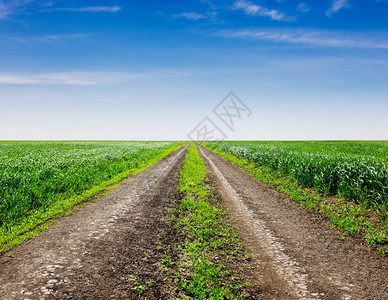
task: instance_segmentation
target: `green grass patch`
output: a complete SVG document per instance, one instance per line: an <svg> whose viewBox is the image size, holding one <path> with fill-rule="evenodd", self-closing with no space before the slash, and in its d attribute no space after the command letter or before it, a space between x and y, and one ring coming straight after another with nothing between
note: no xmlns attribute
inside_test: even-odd
<svg viewBox="0 0 388 300"><path fill-rule="evenodd" d="M242 170L247 172L254 178L273 187L280 192L288 195L290 199L299 202L303 208L306 208L318 213L329 220L333 226L344 233L344 235L357 235L362 236L366 244L367 244L383 253L388 252L388 222L386 216L375 210L365 203L355 203L338 196L327 197L324 193L318 191L312 188L305 187L300 184L294 178L288 178L269 167L262 166L250 161L249 159L241 157L235 154L227 153L221 148L217 147L215 143L206 143L204 146L236 165Z"/></svg>
<svg viewBox="0 0 388 300"><path fill-rule="evenodd" d="M196 147L192 144L189 148L180 173L180 182L179 191L183 194L183 199L175 209L172 218L175 228L181 232L183 242L178 247L181 257L178 261L174 261L171 256L171 247L167 246L164 257L161 262L164 267L168 277L172 277L181 296L192 299L238 299L244 297L244 290L249 286L249 282L245 282L236 275L224 264L220 262L219 257L224 258L220 261L231 261L235 259L250 259L243 251L243 246L236 232L227 220L227 214L215 195L210 183L207 179L208 173L203 161L198 154Z"/></svg>

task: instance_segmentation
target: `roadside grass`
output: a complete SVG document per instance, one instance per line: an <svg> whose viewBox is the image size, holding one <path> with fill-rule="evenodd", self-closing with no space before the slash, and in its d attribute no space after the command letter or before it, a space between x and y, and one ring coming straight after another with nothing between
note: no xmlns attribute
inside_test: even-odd
<svg viewBox="0 0 388 300"><path fill-rule="evenodd" d="M371 207L363 203L357 204L353 202L337 196L327 197L312 188L307 188L302 186L295 181L280 175L268 167L259 166L235 155L228 154L214 147L208 147L202 144L202 146L226 159L248 173L257 180L271 186L280 192L288 195L291 200L299 202L303 208L309 209L329 220L333 227L343 232L344 236L350 235L361 236L366 244L384 254L388 254L388 222L387 218L371 208Z"/></svg>
<svg viewBox="0 0 388 300"><path fill-rule="evenodd" d="M251 287L251 282L245 281L226 265L235 263L239 266L244 266L244 261L248 268L249 255L244 253L242 244L236 232L228 222L226 212L217 198L210 184L206 167L195 146L191 144L181 170L179 192L183 195L183 199L176 207L171 217L174 228L180 231L183 242L174 249L168 244L161 262L168 278L172 279L181 297L193 299L241 299L245 297L248 290L259 293L258 287ZM177 248L180 259L173 260L172 255Z"/></svg>
<svg viewBox="0 0 388 300"><path fill-rule="evenodd" d="M91 200L99 198L118 186L120 182L131 176L141 172L182 146L182 144L176 145L161 151L151 159L145 160L136 167L119 173L107 180L105 180L82 192L55 202L50 207L43 207L40 209L32 210L28 216L18 219L13 222L3 224L0 228L0 254L4 253L28 240L43 232L58 219L64 216L72 214L90 202Z"/></svg>

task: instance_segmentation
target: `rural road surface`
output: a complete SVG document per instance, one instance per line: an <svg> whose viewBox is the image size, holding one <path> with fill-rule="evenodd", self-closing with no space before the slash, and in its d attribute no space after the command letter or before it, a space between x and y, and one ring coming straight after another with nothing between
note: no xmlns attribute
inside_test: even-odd
<svg viewBox="0 0 388 300"><path fill-rule="evenodd" d="M177 239L175 231L171 228L166 209L173 209L179 198L176 188L179 178L179 169L187 149L186 145L143 172L126 180L116 189L70 216L65 217L55 223L46 233L0 257L0 299L126 299L138 299L131 289L135 280L143 281L151 279L159 286L166 287L163 283L165 277L159 263L167 245L174 243ZM256 181L233 165L206 149L199 147L216 188L229 213L231 219L254 263L262 292L262 299L376 299L381 300L388 299L388 258L371 251L355 238L340 240L341 234L331 228L324 220L300 208L298 204L290 201L287 197ZM157 299L159 295L174 295L173 291L156 291L153 296Z"/></svg>
<svg viewBox="0 0 388 300"><path fill-rule="evenodd" d="M263 293L263 299L352 299L356 300L367 299L388 299L388 257L371 251L358 240L351 238L340 240L342 235L330 227L328 223L313 214L301 209L298 204L264 184L258 182L235 166L206 149L199 147L201 153L222 198L228 209L234 225L242 239L245 246L258 267L259 280Z"/></svg>

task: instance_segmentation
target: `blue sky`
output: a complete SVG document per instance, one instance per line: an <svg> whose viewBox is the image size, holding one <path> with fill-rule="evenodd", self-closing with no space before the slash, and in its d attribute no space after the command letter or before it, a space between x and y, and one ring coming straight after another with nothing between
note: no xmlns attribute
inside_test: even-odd
<svg viewBox="0 0 388 300"><path fill-rule="evenodd" d="M214 120L230 139L388 139L388 1L367 0L361 1L343 0L325 1L258 0L123 1L86 1L0 0L0 139L187 139L187 134L206 116ZM223 127L212 110L231 90L252 110L252 115L237 122L234 133Z"/></svg>

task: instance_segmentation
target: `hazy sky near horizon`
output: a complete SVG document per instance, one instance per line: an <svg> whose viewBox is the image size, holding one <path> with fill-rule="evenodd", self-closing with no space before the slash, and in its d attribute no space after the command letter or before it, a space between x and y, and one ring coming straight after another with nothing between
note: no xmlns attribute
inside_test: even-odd
<svg viewBox="0 0 388 300"><path fill-rule="evenodd" d="M189 132L207 115L231 139L279 140L284 139L388 139L388 0L325 0L321 1L253 0L126 1L122 0L97 1L0 0L0 139L122 139L186 139ZM250 117L237 121L233 133L211 111L231 90L253 111Z"/></svg>

